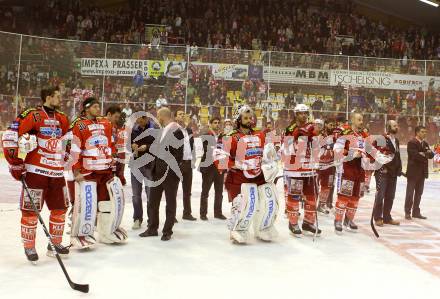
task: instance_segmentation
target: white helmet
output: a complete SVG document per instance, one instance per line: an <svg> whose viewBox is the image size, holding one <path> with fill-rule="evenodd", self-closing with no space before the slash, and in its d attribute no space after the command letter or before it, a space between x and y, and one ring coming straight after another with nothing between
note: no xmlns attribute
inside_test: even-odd
<svg viewBox="0 0 440 299"><path fill-rule="evenodd" d="M314 121L314 125L315 124L319 125L324 126L324 121L321 119L315 119Z"/></svg>
<svg viewBox="0 0 440 299"><path fill-rule="evenodd" d="M234 116L234 121L236 121L237 122L240 118L241 115L245 113L253 113L253 111L251 107L247 105L239 105L236 110Z"/></svg>
<svg viewBox="0 0 440 299"><path fill-rule="evenodd" d="M308 106L304 104L297 104L294 109L294 113L303 112L310 112L310 110Z"/></svg>

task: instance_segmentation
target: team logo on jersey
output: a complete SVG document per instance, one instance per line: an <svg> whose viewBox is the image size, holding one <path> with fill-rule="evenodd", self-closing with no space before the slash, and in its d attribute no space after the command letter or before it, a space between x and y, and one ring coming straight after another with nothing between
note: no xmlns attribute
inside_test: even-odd
<svg viewBox="0 0 440 299"><path fill-rule="evenodd" d="M97 146L97 148L99 152L100 156L107 156L111 155L111 149L109 147L103 146Z"/></svg>
<svg viewBox="0 0 440 299"><path fill-rule="evenodd" d="M50 151L54 152L61 147L61 143L59 139L55 138L52 138L46 141L46 149Z"/></svg>
<svg viewBox="0 0 440 299"><path fill-rule="evenodd" d="M44 127L40 127L40 133L44 136L55 136L60 137L62 135L62 131L61 128L56 128Z"/></svg>

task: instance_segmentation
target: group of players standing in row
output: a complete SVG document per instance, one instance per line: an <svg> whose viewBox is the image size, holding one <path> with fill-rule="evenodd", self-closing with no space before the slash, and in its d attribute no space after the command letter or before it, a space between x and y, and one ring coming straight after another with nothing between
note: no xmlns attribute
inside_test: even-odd
<svg viewBox="0 0 440 299"><path fill-rule="evenodd" d="M239 243L246 243L249 238L249 224L255 214L255 231L256 237L266 241L272 240L277 234L273 224L277 215L278 203L274 181L278 174L277 159L282 158L286 214L289 220L289 229L294 236L300 236L304 233L310 233L319 236L321 232L316 223L318 210L327 215L332 207L333 191L336 185L338 193L335 208L335 232L341 233L344 227L355 232L358 228L354 220L359 201L363 194L366 173L362 164L362 159L375 160L365 149L365 140L369 135L363 127L363 116L355 112L351 117L351 123L347 124L342 120L338 122L329 120L326 124L319 119L309 123L310 111L307 105L300 104L295 107L295 120L286 129L279 142L279 151L275 149L269 134L252 129L252 110L246 106L241 107L236 118L236 129L227 137L221 140L217 150L219 154L216 158L219 169L227 168L225 184L230 199L233 203L233 222L231 226L231 239ZM385 147L377 147L385 161L392 159ZM299 225L300 203L304 203L304 218L301 226ZM335 165L335 157L345 157L340 163ZM258 188L257 196L252 193ZM244 146L237 146L242 141ZM222 163L222 158L228 161ZM241 153L236 152L241 148ZM339 138L345 136L351 138Z"/></svg>
<svg viewBox="0 0 440 299"><path fill-rule="evenodd" d="M239 108L234 116L235 128L225 136L219 136L213 154L213 160L219 172L226 172L225 185L232 206L231 217L228 222L231 240L237 243L249 242L252 225L256 237L265 241L272 241L277 235L274 225L278 213L279 201L275 185L278 178L278 161L282 159L286 208L285 212L289 220L289 229L293 235L300 236L305 232L320 236L321 232L317 225L317 211L328 214L332 204L333 188L337 189L334 226L337 233L341 233L344 225L348 230L358 230L354 220L359 201L363 194L366 173L363 166L363 160L378 161L383 164L391 159L386 146L375 146L379 159L366 150L367 131L363 127L362 114L353 113L349 124L328 120L325 124L321 121L309 122L310 110L306 105L300 104L295 107L295 120L286 129L280 140L269 132L255 130L253 110L246 105ZM33 200L41 211L44 201L50 211L49 226L51 239L59 255L69 254L69 248L61 245L67 209L72 202L71 244L79 248L87 248L95 244L95 228L100 243L125 243L128 233L120 226L124 212L123 175L123 165L115 159L123 155L125 144L124 132L119 132L111 109L106 117L100 117L100 103L91 96L84 100L81 114L70 125L66 116L59 110L61 98L59 90L55 87L41 90L42 106L29 109L21 113L2 136L3 149L13 177L27 185ZM38 260L35 244L37 215L26 192L22 192L20 200L21 218L21 234L27 259L33 262ZM18 157L19 144L27 134L36 136L36 145L27 154L24 160ZM300 205L304 202L304 220L299 226ZM436 157L440 161L440 147L436 147ZM52 247L48 245L48 255L53 255ZM320 140L318 148L313 145L316 139ZM69 171L71 177L65 177L65 170Z"/></svg>
<svg viewBox="0 0 440 299"><path fill-rule="evenodd" d="M99 233L99 241L103 243L121 243L127 239L127 233L120 226L124 209L124 199L121 180L115 175L118 133L116 123L112 123L107 117L100 117L100 103L93 96L84 100L81 114L70 124L66 115L60 111L61 96L57 86L41 90L43 105L23 111L2 135L2 144L5 157L9 164L12 176L17 180L22 180L29 192L22 191L20 199L21 219L21 235L26 255L29 261L34 262L38 260L35 244L38 215L33 205L40 211L45 203L50 211L49 222L49 233L55 249L60 256L69 254L69 247L62 246L62 240L67 209L72 202L71 243L82 248L87 248L96 242L94 235L95 227ZM19 143L24 143L27 153L24 160L19 157ZM48 245L48 256L54 256L53 248ZM66 169L70 175L65 177Z"/></svg>

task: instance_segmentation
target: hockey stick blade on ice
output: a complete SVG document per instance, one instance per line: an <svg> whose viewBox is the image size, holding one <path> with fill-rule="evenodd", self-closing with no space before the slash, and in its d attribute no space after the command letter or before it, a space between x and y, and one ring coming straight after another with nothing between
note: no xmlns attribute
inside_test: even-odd
<svg viewBox="0 0 440 299"><path fill-rule="evenodd" d="M89 285L87 284L78 284L73 282L70 278L64 265L51 240L49 232L41 216L39 211L36 206L34 201L24 180L22 177L21 181L23 185L23 187L27 195L32 206L33 211L37 214L39 221L43 228L45 234L48 239L52 252L54 253L61 268L69 284L72 289L83 293L88 293L89 291Z"/></svg>

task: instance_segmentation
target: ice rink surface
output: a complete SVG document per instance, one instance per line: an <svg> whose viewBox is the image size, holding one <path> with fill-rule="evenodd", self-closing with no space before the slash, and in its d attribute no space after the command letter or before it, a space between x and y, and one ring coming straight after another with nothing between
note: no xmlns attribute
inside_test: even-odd
<svg viewBox="0 0 440 299"><path fill-rule="evenodd" d="M276 224L280 234L275 242L265 243L255 240L248 245L240 246L231 244L225 222L213 218L213 189L210 196L208 222L199 221L194 222L182 221L182 192L179 188L177 217L180 222L175 225L173 239L168 242L161 242L159 237L141 238L137 235L145 229L145 221L141 230L134 231L130 228L132 224L131 187L126 187L127 201L123 226L129 231L129 241L123 245L108 245L98 244L92 251L82 252L72 249L71 254L64 261L73 281L90 284L90 294L81 294L70 289L56 260L45 255L47 242L41 227L38 231L37 250L41 259L36 267L26 261L20 239L18 200L20 192L20 184L9 176L6 164L3 159L0 163L0 220L1 226L0 249L0 298L149 298L153 299L168 298L353 298L440 298L440 178L431 178L426 182L421 207L428 220L411 222L403 220L403 207L406 184L406 178L399 178L393 213L394 218L402 221L399 227L386 226L378 229L381 236L379 240L374 237L369 224L374 192L361 199L357 220L361 230L357 233L344 232L343 236L335 235L333 228L333 216L320 216L319 222L324 234L314 242L311 237L295 238L289 235L287 227L288 220L281 213ZM201 178L200 172L194 171L192 202L193 215L198 218ZM225 216L229 215L230 206L225 193L223 208ZM284 210L281 180L278 184L281 205L280 212ZM161 227L164 220L165 201L161 205ZM44 218L48 223L48 212L44 209ZM66 235L63 242L68 243L69 239ZM375 184L374 179L371 184L373 191Z"/></svg>

